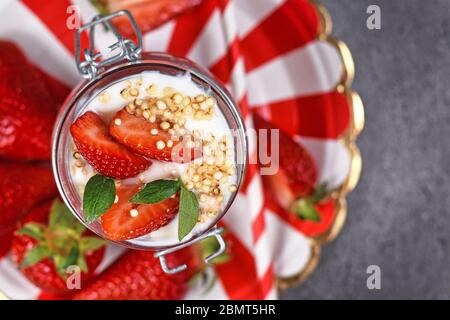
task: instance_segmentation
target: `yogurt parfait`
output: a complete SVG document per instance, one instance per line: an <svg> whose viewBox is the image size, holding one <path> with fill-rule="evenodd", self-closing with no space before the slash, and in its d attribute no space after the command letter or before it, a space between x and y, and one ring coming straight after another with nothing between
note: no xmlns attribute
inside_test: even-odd
<svg viewBox="0 0 450 320"><path fill-rule="evenodd" d="M211 88L194 82L190 73L165 74L159 71L145 71L118 79L108 85L95 91L70 124L69 148L66 159L70 182L82 206L82 218L85 224L98 224L104 237L113 241L126 241L140 246L165 247L185 242L212 227L233 199L239 185L238 168L234 133Z"/></svg>

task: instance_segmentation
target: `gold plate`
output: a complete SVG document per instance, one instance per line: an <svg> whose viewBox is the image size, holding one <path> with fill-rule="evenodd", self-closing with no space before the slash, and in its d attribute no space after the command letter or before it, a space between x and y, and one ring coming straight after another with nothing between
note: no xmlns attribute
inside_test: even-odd
<svg viewBox="0 0 450 320"><path fill-rule="evenodd" d="M332 21L329 13L324 6L314 0L309 1L314 5L319 16L320 26L320 31L318 36L318 40L327 42L336 48L341 58L343 64L343 68L341 78L336 88L338 92L344 93L351 107L350 113L351 117L349 127L343 136L338 141L345 146L350 155L350 168L349 173L344 183L332 192L331 197L336 198L335 217L333 223L327 231L317 237L311 238L311 256L305 267L298 273L292 276L277 278L277 287L281 291L291 287L297 286L306 280L310 274L314 271L318 264L320 259L321 246L333 240L340 232L345 222L347 213L346 195L355 188L359 180L362 169L362 158L359 150L355 142L357 137L363 129L365 120L363 103L359 95L354 91L351 88L355 72L355 68L351 52L345 43L331 36L332 28Z"/></svg>

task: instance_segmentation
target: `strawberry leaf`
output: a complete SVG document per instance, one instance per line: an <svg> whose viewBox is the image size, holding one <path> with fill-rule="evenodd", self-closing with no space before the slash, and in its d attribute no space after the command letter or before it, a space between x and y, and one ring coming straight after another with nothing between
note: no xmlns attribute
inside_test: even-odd
<svg viewBox="0 0 450 320"><path fill-rule="evenodd" d="M52 252L51 251L47 246L43 245L37 245L37 246L33 248L26 253L24 258L20 266L22 269L33 265L41 261L46 258L51 256Z"/></svg>
<svg viewBox="0 0 450 320"><path fill-rule="evenodd" d="M188 190L182 185L180 195L179 213L178 230L178 237L180 242L193 228L196 224L198 220L199 214L199 203L197 197L193 192Z"/></svg>
<svg viewBox="0 0 450 320"><path fill-rule="evenodd" d="M313 195L308 198L314 203L317 203L321 201L325 196L327 192L327 185L324 183L322 183L318 185Z"/></svg>
<svg viewBox="0 0 450 320"><path fill-rule="evenodd" d="M107 15L111 12L108 11L107 4L106 4L100 0L89 0L92 5L96 8L100 15Z"/></svg>
<svg viewBox="0 0 450 320"><path fill-rule="evenodd" d="M80 268L82 272L86 273L90 270L88 270L88 266L85 258L83 254L80 254L77 261L77 264Z"/></svg>
<svg viewBox="0 0 450 320"><path fill-rule="evenodd" d="M321 218L319 213L315 207L314 208L315 203L308 199L299 199L294 205L292 209L301 219L317 222L321 222Z"/></svg>
<svg viewBox="0 0 450 320"><path fill-rule="evenodd" d="M200 242L201 250L203 258L205 258L215 253L219 249L220 245L215 237L210 237L206 238ZM217 265L222 264L228 262L231 258L231 256L226 252L225 252L220 255L211 261L212 264Z"/></svg>
<svg viewBox="0 0 450 320"><path fill-rule="evenodd" d="M44 241L45 239L44 233L45 231L45 226L41 224L32 222L25 224L20 230L16 231L17 236L18 235L23 235L28 236L36 240L40 241Z"/></svg>
<svg viewBox="0 0 450 320"><path fill-rule="evenodd" d="M66 279L67 277L66 270L69 266L78 264L77 263L79 258L79 248L76 246L72 247L72 248L67 256L56 255L54 258L54 261L56 269L61 278Z"/></svg>
<svg viewBox="0 0 450 320"><path fill-rule="evenodd" d="M97 174L90 178L86 185L84 192L83 203L83 209L87 223L91 223L102 215L113 205L115 198L116 193L114 180L110 178Z"/></svg>
<svg viewBox="0 0 450 320"><path fill-rule="evenodd" d="M89 251L94 251L104 246L107 243L102 239L97 237L91 236L87 236L80 239L80 251L83 253Z"/></svg>
<svg viewBox="0 0 450 320"><path fill-rule="evenodd" d="M75 233L79 235L83 233L86 229L74 216L63 202L56 198L53 203L50 211L49 222L49 227L52 229L57 229L62 230L69 229L75 231Z"/></svg>
<svg viewBox="0 0 450 320"><path fill-rule="evenodd" d="M131 203L148 204L152 204L160 202L168 198L177 193L180 189L180 185L179 181L173 180L167 180L159 179L145 185L145 186L141 191L132 197L130 201Z"/></svg>

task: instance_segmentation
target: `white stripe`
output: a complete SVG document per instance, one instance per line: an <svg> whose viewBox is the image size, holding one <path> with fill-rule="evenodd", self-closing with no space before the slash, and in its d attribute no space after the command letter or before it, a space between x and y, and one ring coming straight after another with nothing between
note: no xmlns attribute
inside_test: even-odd
<svg viewBox="0 0 450 320"><path fill-rule="evenodd" d="M249 214L248 199L244 194L238 193L233 203L227 213L224 217L224 220L228 227L239 239L246 247L247 249L251 251L253 246L253 239L251 225L251 219Z"/></svg>
<svg viewBox="0 0 450 320"><path fill-rule="evenodd" d="M221 15L219 10L215 10L211 16L208 22L192 47L188 55L188 58L205 67L209 67L220 58L226 54L228 49L228 44L225 38Z"/></svg>
<svg viewBox="0 0 450 320"><path fill-rule="evenodd" d="M262 184L260 175L255 175L252 179L248 186L247 192L248 206L249 214L252 220L255 220L263 207Z"/></svg>
<svg viewBox="0 0 450 320"><path fill-rule="evenodd" d="M268 239L267 225L265 230L260 236L254 248L253 254L254 254L256 262L256 267L258 278L262 278L266 274L270 267L272 262L274 252L269 250L270 246L268 242L269 238Z"/></svg>
<svg viewBox="0 0 450 320"><path fill-rule="evenodd" d="M208 22L197 40L192 47L188 55L190 59L205 67L211 66L226 55L229 49L230 44L233 42L238 34L235 12L234 2L229 2L222 15L219 9L214 11Z"/></svg>
<svg viewBox="0 0 450 320"><path fill-rule="evenodd" d="M270 62L254 70L248 74L247 80L248 96L250 105L256 105L265 104L277 101L289 99L296 97L321 93L333 90L338 83L341 77L343 68L340 56L336 48L327 42L315 41L306 46L293 51Z"/></svg>
<svg viewBox="0 0 450 320"><path fill-rule="evenodd" d="M3 13L7 12L8 9L9 11L8 6L12 5L11 4L11 2L16 2L19 0L4 0L0 2L0 9Z"/></svg>
<svg viewBox="0 0 450 320"><path fill-rule="evenodd" d="M227 42L232 43L238 34L236 16L236 12L234 2L232 1L227 4L227 6L224 11L222 19L223 19L222 23L225 29Z"/></svg>
<svg viewBox="0 0 450 320"><path fill-rule="evenodd" d="M102 59L105 59L117 53L117 51L111 52L109 51L108 47L118 41L111 31L107 30L102 26L98 25L95 29L95 45L96 49L100 51L103 56ZM83 23L89 23L93 18L99 14L98 10L92 5L90 1L82 0L71 0L73 4L77 6L80 11L80 15Z"/></svg>
<svg viewBox="0 0 450 320"><path fill-rule="evenodd" d="M267 300L277 300L279 299L277 287L276 289L275 285L269 293L268 293L264 299Z"/></svg>
<svg viewBox="0 0 450 320"><path fill-rule="evenodd" d="M242 58L239 58L236 62L231 72L231 75L230 82L227 86L227 87L237 101L240 101L243 97L246 90L246 79L245 68L244 63Z"/></svg>
<svg viewBox="0 0 450 320"><path fill-rule="evenodd" d="M304 269L310 259L311 253L311 245L310 240L299 232L288 225L273 213L266 209L267 214L265 215L266 221L266 226L268 242L270 246L265 249L273 254L273 265L274 271L277 276L287 277L295 274Z"/></svg>
<svg viewBox="0 0 450 320"><path fill-rule="evenodd" d="M143 35L143 45L144 51L151 51L166 52L168 48L170 41L175 25L174 21L169 21L171 22L166 23L160 27Z"/></svg>
<svg viewBox="0 0 450 320"><path fill-rule="evenodd" d="M100 274L106 269L114 262L123 254L125 253L126 249L117 245L110 243L106 246L104 257L99 265L96 270L96 274Z"/></svg>
<svg viewBox="0 0 450 320"><path fill-rule="evenodd" d="M239 33L241 38L248 34L252 30L262 21L282 4L286 0L263 0L265 1L257 0L233 0L236 8L236 15L237 23L239 27Z"/></svg>
<svg viewBox="0 0 450 320"><path fill-rule="evenodd" d="M3 259L0 259L0 290L11 299L20 300L27 300L36 299L40 293L40 290L29 281L18 269L16 265L9 256Z"/></svg>
<svg viewBox="0 0 450 320"><path fill-rule="evenodd" d="M317 166L320 170L319 175L319 181L326 183L328 188L332 189L338 187L344 183L350 171L351 161L351 156L347 148L338 141L336 140L328 140L312 138L298 137L294 138L305 147L314 159Z"/></svg>
<svg viewBox="0 0 450 320"><path fill-rule="evenodd" d="M67 85L72 86L78 83L81 79L77 71L74 60L71 54L60 42L46 26L24 5L18 1L8 1L2 4L2 15L0 21L0 38L5 40L8 39L16 43L22 48L29 59L47 72Z"/></svg>
<svg viewBox="0 0 450 320"><path fill-rule="evenodd" d="M247 134L248 151L250 155L256 151L257 149L257 130L254 129L253 117L249 116L245 119L245 123Z"/></svg>

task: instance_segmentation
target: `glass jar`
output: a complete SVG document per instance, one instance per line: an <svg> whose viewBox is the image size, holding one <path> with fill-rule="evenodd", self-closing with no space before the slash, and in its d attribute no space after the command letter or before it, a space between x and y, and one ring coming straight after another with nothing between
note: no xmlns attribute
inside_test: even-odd
<svg viewBox="0 0 450 320"><path fill-rule="evenodd" d="M175 57L164 53L141 53L141 36L132 16L128 11L120 11L111 15L103 17L97 17L91 22L81 27L77 32L77 52L76 61L79 71L86 79L75 87L64 103L57 119L53 135L53 148L52 161L56 182L59 190L64 201L73 214L89 229L105 239L99 220L87 225L82 208L82 200L76 189L70 173L69 158L73 156L71 152L72 139L70 133L70 126L79 116L83 114L87 106L102 90L145 71L157 71L163 74L172 76L189 73L192 81L202 88L207 89L215 99L228 124L229 128L233 131L237 177L236 186L240 185L245 173L247 161L247 144L244 126L238 107L225 87L221 84L207 71L187 59ZM154 250L155 256L160 259L164 272L173 273L183 270L187 266L179 266L171 269L166 266L164 256L208 237L215 237L220 245L219 250L204 260L208 262L221 254L225 249L225 243L221 236L222 229L216 227L217 222L225 215L236 195L236 191L228 201L225 207L204 230L180 242L167 245L154 245L150 239L135 239L117 242L120 245L133 249ZM82 62L79 44L79 37L82 32L89 29L91 36L95 33L94 28L100 24L106 24L116 35L118 42L110 47L113 51L119 49L120 53L105 60L100 60L100 54L94 54L93 49L83 49L84 58ZM120 36L109 21L121 15L127 15L135 29L137 37L137 44ZM94 41L91 37L91 47L94 47Z"/></svg>

